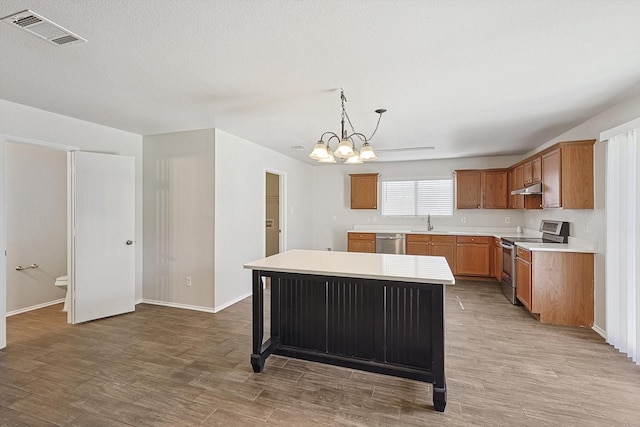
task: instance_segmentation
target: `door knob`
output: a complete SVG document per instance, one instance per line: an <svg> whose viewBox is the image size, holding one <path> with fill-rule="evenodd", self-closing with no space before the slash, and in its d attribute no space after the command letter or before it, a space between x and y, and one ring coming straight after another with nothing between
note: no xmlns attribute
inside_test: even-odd
<svg viewBox="0 0 640 427"><path fill-rule="evenodd" d="M133 243L133 241L131 240L127 240L126 243L126 245L132 245Z"/></svg>

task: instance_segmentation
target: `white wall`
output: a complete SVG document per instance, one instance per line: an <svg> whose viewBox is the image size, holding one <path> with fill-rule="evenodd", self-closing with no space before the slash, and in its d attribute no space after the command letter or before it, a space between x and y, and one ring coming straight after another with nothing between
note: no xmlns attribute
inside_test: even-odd
<svg viewBox="0 0 640 427"><path fill-rule="evenodd" d="M136 243L136 299L142 298L142 137L131 133L14 103L0 99L0 168L0 252L6 250L5 195L4 176L5 178L4 141L10 136L33 139L62 145L78 147L83 150L125 155L134 157L136 162ZM0 348L6 346L6 280L5 261L0 262Z"/></svg>
<svg viewBox="0 0 640 427"><path fill-rule="evenodd" d="M567 221L571 223L570 235L582 239L596 242L597 248L595 267L595 326L602 332L606 330L605 283L606 208L605 204L606 196L606 142L597 141L594 149L595 161L594 166L595 180L595 210L554 210L546 209L542 211L525 211L525 220L527 224L538 224L541 218ZM542 145L534 153L561 141L592 139L599 139L600 133L607 130L640 117L640 97L635 97L612 107Z"/></svg>
<svg viewBox="0 0 640 427"><path fill-rule="evenodd" d="M285 193L280 195L280 202L284 204L286 215L284 226L286 230L284 250L312 247L311 229L312 207L312 171L313 167L217 129L215 133L215 277L215 305L218 310L249 295L251 291L251 272L242 268L244 263L264 257L265 253L265 192L267 171L283 174Z"/></svg>
<svg viewBox="0 0 640 427"><path fill-rule="evenodd" d="M143 299L147 301L214 311L214 131L210 129L148 136L144 136L144 185L144 266ZM191 286L187 286L186 277L191 277Z"/></svg>
<svg viewBox="0 0 640 427"><path fill-rule="evenodd" d="M413 218L383 217L378 210L350 210L350 173L380 173L380 180L396 178L452 177L455 169L480 169L508 167L520 160L519 156L486 157L406 162L371 163L360 165L325 165L313 167L313 192L314 196L313 217L313 248L323 250L329 248L333 250L346 251L347 247L346 231L352 229L354 225L415 225L424 226L427 218ZM519 210L485 210L466 209L454 211L453 217L431 217L435 232L441 227L515 227L523 224L523 213ZM505 224L505 217L510 217L510 224ZM461 222L463 216L466 220L465 224Z"/></svg>
<svg viewBox="0 0 640 427"><path fill-rule="evenodd" d="M65 297L65 291L53 285L57 276L67 275L67 156L64 151L54 150L31 145L6 142L6 161L7 255L7 284L6 301L7 313L25 309L61 299ZM14 267L18 265L27 266L36 263L39 268L18 271Z"/></svg>

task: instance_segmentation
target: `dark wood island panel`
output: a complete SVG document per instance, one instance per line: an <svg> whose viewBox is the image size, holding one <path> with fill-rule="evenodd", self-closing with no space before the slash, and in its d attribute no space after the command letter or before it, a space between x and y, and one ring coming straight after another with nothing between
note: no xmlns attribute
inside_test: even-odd
<svg viewBox="0 0 640 427"><path fill-rule="evenodd" d="M434 409L443 412L446 405L446 384L444 368L444 284L438 284L293 273L253 269L253 350L251 361L254 372L261 372L269 355L275 354L432 383ZM271 302L270 337L264 342L264 310L263 277L271 278Z"/></svg>

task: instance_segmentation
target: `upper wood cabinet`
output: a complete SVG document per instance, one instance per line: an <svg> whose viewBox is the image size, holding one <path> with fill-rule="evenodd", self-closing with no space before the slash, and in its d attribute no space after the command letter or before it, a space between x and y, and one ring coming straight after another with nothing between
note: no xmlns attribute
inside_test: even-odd
<svg viewBox="0 0 640 427"><path fill-rule="evenodd" d="M378 209L378 180L379 174L350 174L351 180L351 197L350 199L351 209Z"/></svg>
<svg viewBox="0 0 640 427"><path fill-rule="evenodd" d="M509 184L508 191L509 209L524 209L524 195L511 195L511 191L524 187L523 180L523 168L521 164L520 166L512 168L508 171Z"/></svg>
<svg viewBox="0 0 640 427"><path fill-rule="evenodd" d="M504 209L508 208L508 176L506 170L489 170L482 172L482 207L486 209Z"/></svg>
<svg viewBox="0 0 640 427"><path fill-rule="evenodd" d="M481 208L481 180L482 172L474 170L460 170L455 172L456 182L456 205L457 209L477 209Z"/></svg>
<svg viewBox="0 0 640 427"><path fill-rule="evenodd" d="M456 209L506 209L508 206L508 177L506 169L498 169L494 170L459 170L455 171L456 181Z"/></svg>
<svg viewBox="0 0 640 427"><path fill-rule="evenodd" d="M543 191L542 202L544 208L587 209L594 209L594 191L593 146L595 140L561 143L552 150L542 155L542 173Z"/></svg>
<svg viewBox="0 0 640 427"><path fill-rule="evenodd" d="M523 177L524 185L530 185L541 181L542 179L541 157L539 156L531 159L523 163Z"/></svg>

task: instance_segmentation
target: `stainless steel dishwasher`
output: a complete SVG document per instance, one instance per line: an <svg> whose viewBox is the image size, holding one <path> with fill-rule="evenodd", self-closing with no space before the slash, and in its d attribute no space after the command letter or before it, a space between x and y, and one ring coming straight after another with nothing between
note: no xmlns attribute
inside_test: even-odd
<svg viewBox="0 0 640 427"><path fill-rule="evenodd" d="M406 254L406 244L405 246L406 235L403 233L376 233L376 253L391 254Z"/></svg>

